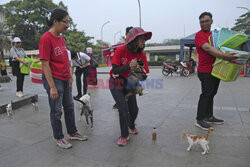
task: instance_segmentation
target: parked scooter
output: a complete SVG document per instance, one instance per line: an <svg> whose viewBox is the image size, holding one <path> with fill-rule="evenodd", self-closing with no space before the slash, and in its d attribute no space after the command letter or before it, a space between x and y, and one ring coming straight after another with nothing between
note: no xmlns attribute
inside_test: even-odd
<svg viewBox="0 0 250 167"><path fill-rule="evenodd" d="M182 76L188 77L190 74L190 72L187 67L186 63L185 63L181 61L180 64L182 65L178 66L175 64L163 62L163 66L162 73L164 76L168 76L170 73L171 75L172 76L174 72L181 75Z"/></svg>

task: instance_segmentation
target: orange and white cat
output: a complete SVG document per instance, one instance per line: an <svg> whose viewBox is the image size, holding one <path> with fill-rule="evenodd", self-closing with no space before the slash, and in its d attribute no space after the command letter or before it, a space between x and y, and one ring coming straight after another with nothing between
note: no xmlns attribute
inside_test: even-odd
<svg viewBox="0 0 250 167"><path fill-rule="evenodd" d="M202 155L203 155L209 152L209 145L208 147L209 141L209 135L212 129L210 127L207 133L206 137L202 136L194 135L190 135L188 134L184 131L183 130L182 137L182 138L187 137L189 145L189 148L188 146L187 151L190 151L192 146L195 144L200 144L200 146L201 146L203 150Z"/></svg>

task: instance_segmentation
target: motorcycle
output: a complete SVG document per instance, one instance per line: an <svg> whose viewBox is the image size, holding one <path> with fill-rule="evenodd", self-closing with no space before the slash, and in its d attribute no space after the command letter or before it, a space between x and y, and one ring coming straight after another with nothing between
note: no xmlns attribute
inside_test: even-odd
<svg viewBox="0 0 250 167"><path fill-rule="evenodd" d="M171 75L172 76L174 72L181 75L182 76L188 77L190 74L190 72L187 67L186 63L185 63L181 61L180 64L182 65L178 66L175 64L163 62L163 66L162 73L164 76L168 76L170 73Z"/></svg>

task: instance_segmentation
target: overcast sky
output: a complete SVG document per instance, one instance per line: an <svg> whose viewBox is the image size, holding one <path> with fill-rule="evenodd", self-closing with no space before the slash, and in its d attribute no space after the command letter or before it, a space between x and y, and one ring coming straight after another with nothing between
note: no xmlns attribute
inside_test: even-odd
<svg viewBox="0 0 250 167"><path fill-rule="evenodd" d="M141 18L142 28L146 31L152 31L153 35L151 40L148 42L161 42L165 39L178 38L178 39L196 32L200 29L198 17L202 12L207 11L212 12L214 22L213 26L220 27L233 27L237 18L248 11L237 7L246 7L250 10L250 0L188 0L140 0L141 6ZM139 13L138 0L62 0L64 4L68 7L69 14L77 25L77 30L82 30L89 36L93 36L96 40L101 39L101 27L105 22L110 21L110 23L106 24L103 29L103 40L113 44L116 32L116 43L120 37L120 33L117 32L121 31L121 35L125 35L125 28L128 26L139 26ZM0 5L10 1L8 0L0 0ZM53 0L53 2L58 4L60 0Z"/></svg>

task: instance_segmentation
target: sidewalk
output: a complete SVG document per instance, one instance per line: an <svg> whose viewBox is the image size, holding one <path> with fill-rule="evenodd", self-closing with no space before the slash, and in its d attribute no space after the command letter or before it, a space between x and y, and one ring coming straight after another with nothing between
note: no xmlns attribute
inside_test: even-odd
<svg viewBox="0 0 250 167"><path fill-rule="evenodd" d="M204 135L207 133L194 126L199 95L201 90L199 81L195 73L187 77L181 77L176 75L165 77L161 75L161 69L150 69L149 81L146 85L149 94L144 96L137 96L137 100L139 108L139 114L136 122L139 134L135 136L130 136L130 140L128 145L124 147L119 147L116 143L120 133L118 111L111 108L114 102L108 89L93 89L88 91L91 93L91 101L94 111L94 128L92 129L86 125L85 119L79 121L79 104L75 102L76 121L78 130L89 136L89 140L85 142L76 141L72 141L73 148L66 150L58 148L52 136L52 132L49 117L49 109L47 95L42 85L31 83L29 77L25 77L25 86L24 91L29 94L38 94L39 102L39 111L33 113L31 105L26 105L14 111L14 115L12 119L8 118L5 114L0 114L0 167L30 167L39 166L62 167L66 166L93 167L181 167L208 167L212 166L225 167L244 167L249 166L250 160L250 114L249 109L250 105L249 101L250 97L250 77L239 78L236 82L227 83L221 82L218 93L215 98L214 107L214 115L225 120L225 124L214 126L215 130L211 132L210 141L210 153L206 155L201 155L202 150L200 146L194 146L190 152L186 151L188 144L187 140L180 137L183 130L191 134L200 135ZM3 101L2 93L6 91L6 98L10 98L15 91L15 78L11 83L1 84L4 89L0 93L0 103ZM98 72L107 72L103 74L98 73L98 79L101 79L105 85L108 78L109 67L98 68ZM152 142L152 131L153 127L157 127L157 138L156 142ZM64 123L62 120L65 137L67 136ZM73 95L77 94L74 82Z"/></svg>
<svg viewBox="0 0 250 167"><path fill-rule="evenodd" d="M10 74L9 76L11 77L12 81L8 83L0 83L1 84L0 97L0 114L4 113L6 112L6 108L7 104L12 103L12 106L13 110L17 109L27 104L30 104L31 102L31 98L33 97L37 98L38 97L36 93L35 95L35 91L24 90L27 95L21 98L17 97L16 94L16 77L14 77ZM29 87L31 83L28 83ZM27 85L23 85L26 87L27 87ZM27 77L26 78L27 80Z"/></svg>

